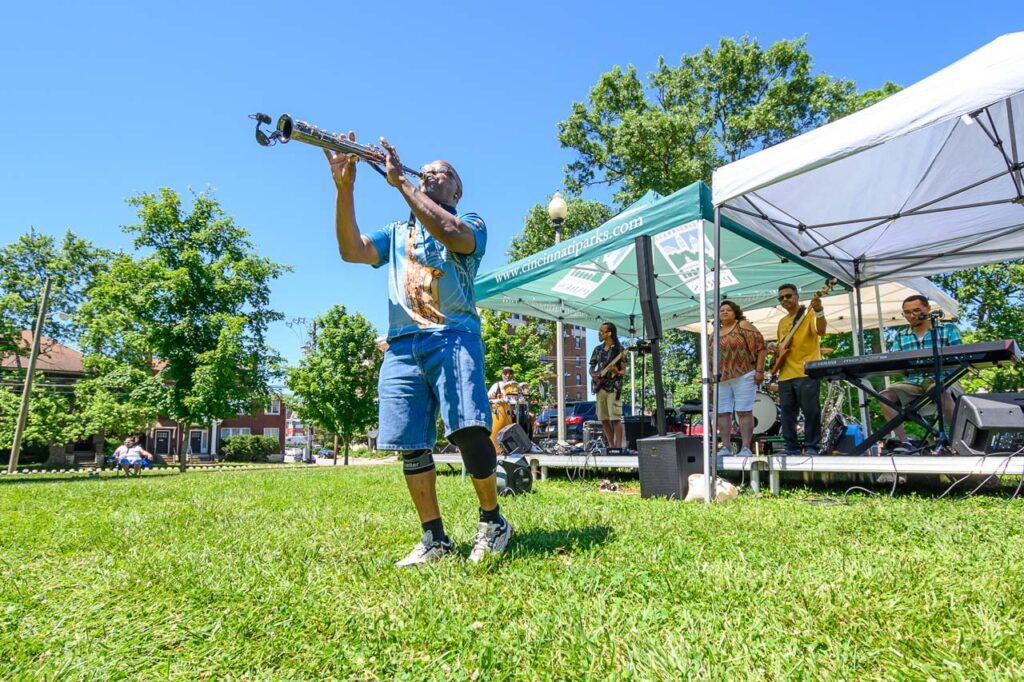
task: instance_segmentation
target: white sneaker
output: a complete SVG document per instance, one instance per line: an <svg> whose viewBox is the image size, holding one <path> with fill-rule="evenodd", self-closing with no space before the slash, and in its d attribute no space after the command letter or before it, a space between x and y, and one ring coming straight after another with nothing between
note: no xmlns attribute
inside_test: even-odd
<svg viewBox="0 0 1024 682"><path fill-rule="evenodd" d="M505 518L499 523L495 523L483 521L479 522L477 532L474 539L474 544L469 557L470 562L478 563L488 554L497 554L505 550L513 533L511 525Z"/></svg>
<svg viewBox="0 0 1024 682"><path fill-rule="evenodd" d="M720 457L724 457L733 456L733 453L730 448L724 447L718 451L717 456Z"/></svg>
<svg viewBox="0 0 1024 682"><path fill-rule="evenodd" d="M416 544L409 554L405 558L395 563L396 567L404 567L424 564L438 561L453 551L453 546L451 542L445 543L434 541L432 531L424 531L421 542Z"/></svg>
<svg viewBox="0 0 1024 682"><path fill-rule="evenodd" d="M738 457L752 457L753 455L752 451L747 447L742 447L738 453Z"/></svg>

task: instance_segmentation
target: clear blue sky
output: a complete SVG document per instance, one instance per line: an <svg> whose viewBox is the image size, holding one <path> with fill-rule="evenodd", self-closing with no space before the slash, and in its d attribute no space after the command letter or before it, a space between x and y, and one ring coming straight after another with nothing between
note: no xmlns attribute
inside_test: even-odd
<svg viewBox="0 0 1024 682"><path fill-rule="evenodd" d="M528 209L558 189L571 154L557 145L556 124L611 66L633 64L645 74L662 55L671 63L725 36L755 35L762 44L806 34L816 70L853 80L864 90L891 80L907 86L1002 34L1021 29L1020 2L989 1L981 5L941 1L926 3L872 2L851 3L687 2L346 3L86 2L8 3L0 27L0 93L4 132L0 150L0 240L6 243L30 228L57 235L69 228L105 247L130 248L120 227L136 218L123 199L167 185L182 193L212 189L228 213L250 231L260 252L295 268L275 284L272 304L288 316L314 316L337 302L364 314L382 331L386 326L386 284L382 272L339 262L333 235L333 187L320 150L297 144L266 150L255 144L250 112L289 113L335 131L353 129L365 141L385 134L411 166L441 157L455 163L466 185L462 208L483 214L490 228L484 270L499 266ZM399 195L364 165L356 188L360 227L369 230L406 213ZM300 355L297 336L282 324L273 329L270 342L292 361Z"/></svg>

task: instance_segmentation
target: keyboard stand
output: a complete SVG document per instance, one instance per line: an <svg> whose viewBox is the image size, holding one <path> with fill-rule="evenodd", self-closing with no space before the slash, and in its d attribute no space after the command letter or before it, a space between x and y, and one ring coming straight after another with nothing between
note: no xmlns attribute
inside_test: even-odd
<svg viewBox="0 0 1024 682"><path fill-rule="evenodd" d="M942 441L934 424L920 415L919 410L930 404L935 404L938 411L942 409L941 398L942 391L956 382L969 373L972 364L964 362L945 374L941 383L935 383L926 391L915 399L905 407L882 396L880 391L876 390L866 378L845 371L833 376L844 381L874 397L897 412L895 416L865 438L850 454L855 455L862 455L874 444L886 438L893 428L909 420L924 427L938 442Z"/></svg>

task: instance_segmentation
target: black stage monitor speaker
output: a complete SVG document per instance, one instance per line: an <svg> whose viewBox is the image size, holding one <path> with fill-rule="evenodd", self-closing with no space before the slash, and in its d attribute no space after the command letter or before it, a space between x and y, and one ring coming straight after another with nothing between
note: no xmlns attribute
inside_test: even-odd
<svg viewBox="0 0 1024 682"><path fill-rule="evenodd" d="M637 443L640 439L655 435L657 431L654 423L654 419L653 415L636 415L624 417L624 433L627 447L632 450L637 450Z"/></svg>
<svg viewBox="0 0 1024 682"><path fill-rule="evenodd" d="M503 496L508 495L515 495L532 492L533 475L525 457L519 456L499 458L496 474L498 494Z"/></svg>
<svg viewBox="0 0 1024 682"><path fill-rule="evenodd" d="M657 298L656 282L651 237L646 234L635 238L636 259L638 272L638 290L645 331L647 339L660 339L662 335L662 326Z"/></svg>
<svg viewBox="0 0 1024 682"><path fill-rule="evenodd" d="M703 472L703 442L701 437L674 435L656 436L638 440L639 452L638 456L640 479L641 497L646 498L655 496L684 499L688 491L688 479L691 474Z"/></svg>
<svg viewBox="0 0 1024 682"><path fill-rule="evenodd" d="M952 429L952 445L958 454L964 456L977 456L993 453L1013 454L1024 447L1024 394L1011 393L962 395L958 402Z"/></svg>
<svg viewBox="0 0 1024 682"><path fill-rule="evenodd" d="M532 450L533 444L529 437L520 425L516 424L510 424L500 430L497 437L497 441L504 454L511 455L519 453L527 453Z"/></svg>

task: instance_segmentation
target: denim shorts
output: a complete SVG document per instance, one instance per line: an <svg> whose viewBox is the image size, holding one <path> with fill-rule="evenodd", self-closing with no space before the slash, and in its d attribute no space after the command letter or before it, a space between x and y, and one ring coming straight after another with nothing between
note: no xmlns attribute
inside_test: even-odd
<svg viewBox="0 0 1024 682"><path fill-rule="evenodd" d="M405 451L432 448L436 440L436 423L439 410L444 424L446 438L460 429L477 426L490 430L492 421L484 374L484 352L481 336L467 332L446 330L417 332L391 339L381 369L378 383L379 405L378 449Z"/></svg>
<svg viewBox="0 0 1024 682"><path fill-rule="evenodd" d="M749 412L753 410L756 394L756 385L754 381L755 372L751 371L743 375L720 383L718 388L719 400L717 412L721 414L731 414L735 412Z"/></svg>

